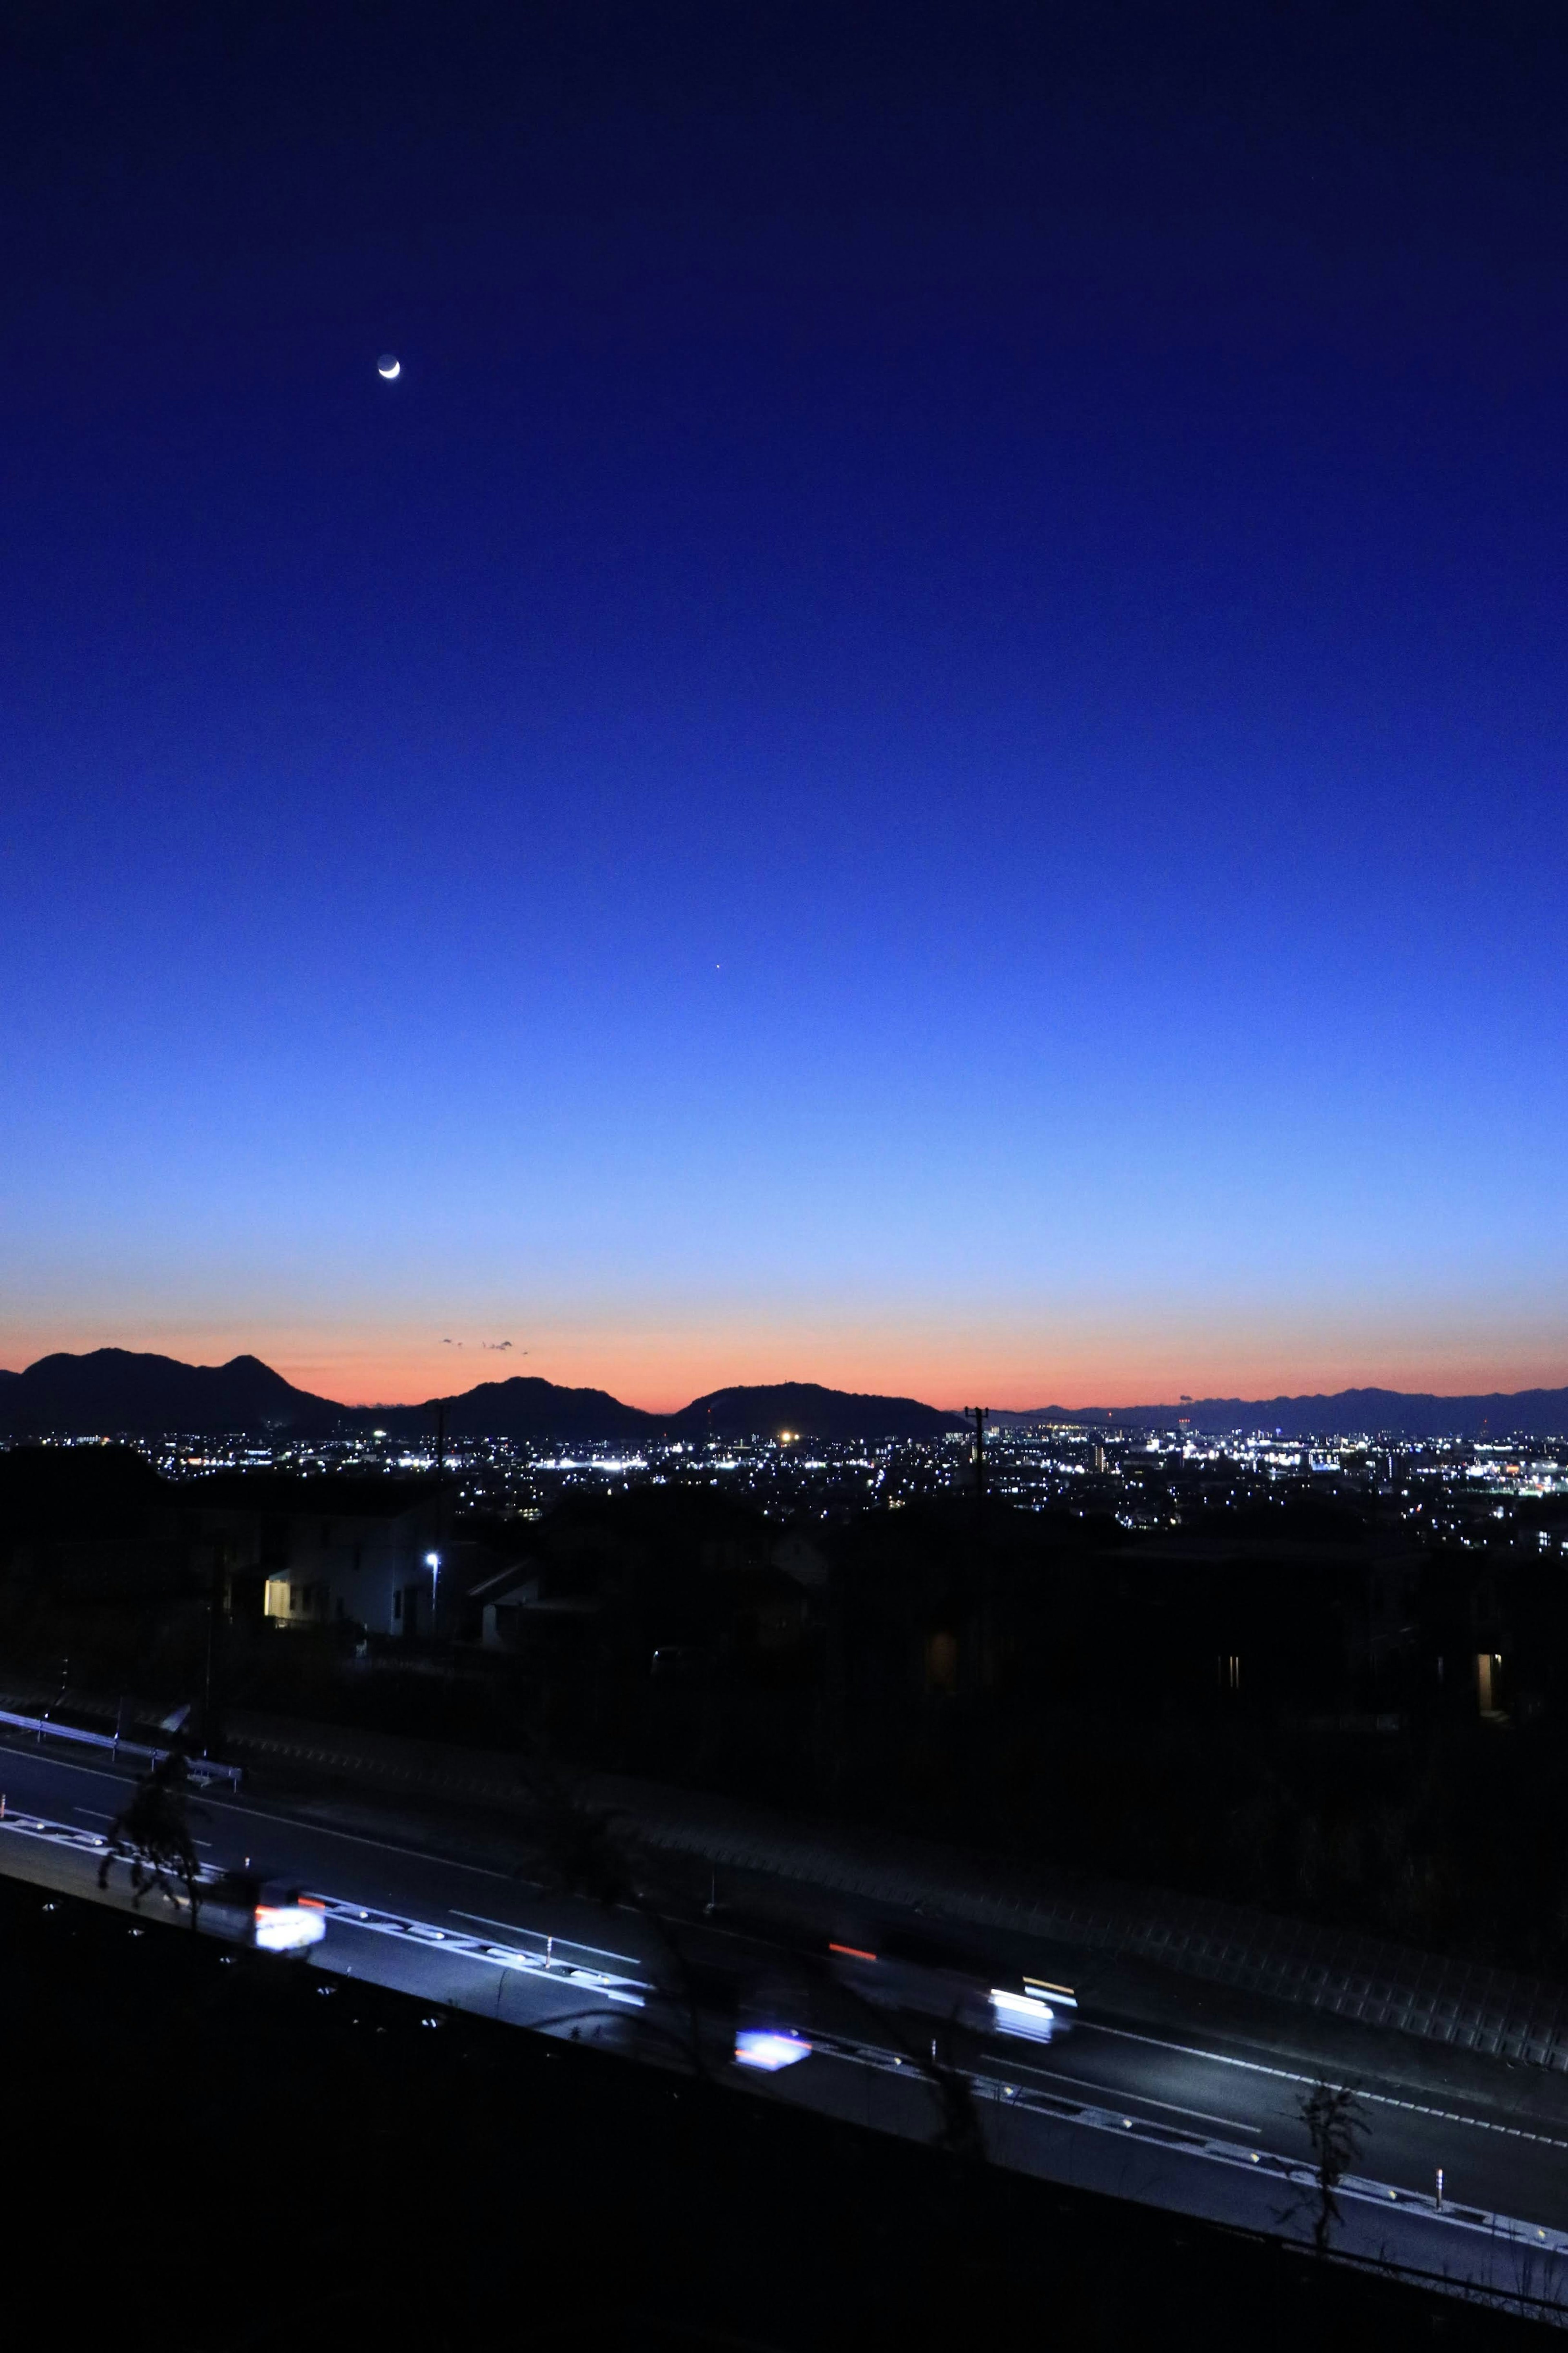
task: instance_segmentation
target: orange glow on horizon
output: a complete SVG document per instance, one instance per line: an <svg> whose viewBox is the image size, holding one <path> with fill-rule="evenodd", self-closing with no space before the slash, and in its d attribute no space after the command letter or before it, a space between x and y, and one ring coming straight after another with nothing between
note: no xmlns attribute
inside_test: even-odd
<svg viewBox="0 0 1568 2353"><path fill-rule="evenodd" d="M387 1332L288 1328L249 1333L212 1326L103 1333L0 1331L0 1362L17 1369L57 1349L80 1353L103 1345L146 1350L208 1366L253 1353L296 1387L348 1406L413 1404L521 1375L574 1388L593 1388L653 1413L674 1413L700 1396L725 1387L809 1380L839 1389L909 1397L953 1411L975 1400L1011 1409L1126 1408L1215 1397L1264 1399L1372 1387L1453 1396L1568 1386L1568 1365L1533 1331L1516 1350L1427 1339L1426 1335L1329 1347L1317 1334L1194 1332L1189 1353L1172 1331L1063 1332L1054 1348L1016 1329L910 1332L769 1326L757 1323L662 1333L600 1328L544 1335L524 1350L468 1341L448 1345Z"/></svg>

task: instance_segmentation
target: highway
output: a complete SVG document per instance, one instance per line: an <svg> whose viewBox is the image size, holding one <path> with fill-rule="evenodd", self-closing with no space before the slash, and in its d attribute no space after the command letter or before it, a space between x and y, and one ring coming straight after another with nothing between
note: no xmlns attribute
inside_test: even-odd
<svg viewBox="0 0 1568 2353"><path fill-rule="evenodd" d="M1313 2202L1300 2099L1315 2079L1354 2084L1365 2130L1353 2172L1341 2190L1336 2248L1500 2293L1568 2301L1568 2083L1562 2077L1296 2014L1269 2018L1191 1980L1142 1989L1104 1968L1080 1978L1078 2017L1048 2042L973 2030L870 2003L829 1973L827 1943L846 1934L843 1900L770 1888L761 1873L724 1890L720 1908L673 1929L647 1905L597 1905L541 1886L520 1839L448 1840L433 1822L366 1814L335 1822L296 1796L251 1790L192 1798L191 1819L204 1865L258 1867L321 1899L327 1932L310 1957L330 1986L368 1978L442 2010L458 2008L544 2032L575 2036L658 2065L694 2063L756 2095L794 2102L872 2127L930 2140L965 2117L994 2162L1172 2210L1299 2238L1310 2234ZM16 1744L0 1747L0 1871L57 1892L131 1906L125 1864L113 1864L107 1899L96 1889L102 1841L133 1787L129 1775ZM788 2031L812 2045L809 2058L768 2075L734 2065L736 2026ZM995 1969L1060 1980L1073 1957L994 1938ZM946 2103L931 2063L933 2033L942 2064L972 2085L970 2102ZM855 1933L874 1938L907 1924L860 1915ZM156 1894L141 1906L146 1923L176 1916Z"/></svg>

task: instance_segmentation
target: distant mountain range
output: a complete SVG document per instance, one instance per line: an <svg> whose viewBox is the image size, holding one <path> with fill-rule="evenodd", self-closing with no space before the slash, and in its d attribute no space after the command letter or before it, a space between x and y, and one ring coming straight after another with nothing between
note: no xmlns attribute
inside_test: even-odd
<svg viewBox="0 0 1568 2353"><path fill-rule="evenodd" d="M354 1409L297 1388L252 1355L218 1366L190 1366L162 1356L103 1348L82 1356L53 1355L17 1373L0 1370L0 1431L16 1436L158 1433L322 1436L378 1429L412 1440L434 1432L442 1402ZM662 1417L625 1404L601 1390L558 1386L535 1376L485 1383L445 1401L447 1430L452 1437L500 1436L551 1440L736 1438L789 1430L809 1439L931 1438L963 1429L963 1418L908 1398L855 1394L802 1383L725 1388ZM1184 1424L1197 1434L1267 1430L1294 1440L1335 1432L1384 1430L1409 1437L1542 1435L1568 1431L1568 1388L1458 1398L1361 1388L1323 1395L1257 1400L1211 1398L1124 1408L996 1409L1000 1427L1038 1423L1164 1430Z"/></svg>
<svg viewBox="0 0 1568 2353"><path fill-rule="evenodd" d="M345 1409L332 1402L299 1390L253 1356L241 1356L218 1367L192 1366L162 1356L107 1348L79 1356L59 1353L38 1360L21 1373L0 1372L0 1428L17 1433L84 1435L169 1431L195 1434L332 1428Z"/></svg>
<svg viewBox="0 0 1568 2353"><path fill-rule="evenodd" d="M657 1415L625 1404L599 1389L562 1387L533 1376L484 1383L464 1393L412 1406L349 1407L294 1388L254 1356L241 1356L220 1366L195 1366L157 1355L104 1348L83 1356L50 1355L19 1373L0 1371L0 1431L18 1436L157 1433L323 1436L377 1429L414 1440L433 1434L444 1402L447 1432L454 1437L498 1436L559 1440L732 1438L786 1430L823 1440L936 1436L962 1427L961 1419L913 1400L840 1392L808 1383L725 1388L699 1398L672 1415Z"/></svg>
<svg viewBox="0 0 1568 2353"><path fill-rule="evenodd" d="M994 1422L1013 1427L1046 1423L1169 1430L1184 1426L1203 1436L1266 1430L1290 1440L1354 1432L1384 1432L1407 1438L1544 1436L1568 1431L1568 1387L1471 1396L1444 1396L1370 1388L1267 1399L1204 1398L1170 1404L1069 1409L1055 1406L995 1412Z"/></svg>

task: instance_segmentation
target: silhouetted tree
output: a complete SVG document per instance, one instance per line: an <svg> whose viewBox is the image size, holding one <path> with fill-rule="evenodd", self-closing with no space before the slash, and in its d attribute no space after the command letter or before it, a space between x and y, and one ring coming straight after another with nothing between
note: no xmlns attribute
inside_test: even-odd
<svg viewBox="0 0 1568 2353"><path fill-rule="evenodd" d="M1317 2191L1313 2230L1314 2249L1321 2255L1328 2254L1331 2228L1342 2221L1335 2192L1357 2157L1367 2121L1352 2090L1320 2082L1302 2096L1298 2108L1310 2140Z"/></svg>
<svg viewBox="0 0 1568 2353"><path fill-rule="evenodd" d="M187 1766L184 1753L177 1748L158 1758L148 1774L139 1781L131 1800L110 1826L109 1849L100 1867L99 1886L105 1889L113 1860L128 1861L135 1905L155 1889L177 1904L174 1881L182 1884L189 1905L192 1928L197 1926L199 1864L186 1811Z"/></svg>

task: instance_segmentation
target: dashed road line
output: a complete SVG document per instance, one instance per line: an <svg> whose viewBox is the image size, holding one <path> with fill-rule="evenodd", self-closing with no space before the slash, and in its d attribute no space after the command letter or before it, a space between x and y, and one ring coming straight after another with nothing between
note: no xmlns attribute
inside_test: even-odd
<svg viewBox="0 0 1568 2353"><path fill-rule="evenodd" d="M1371 2102L1504 2137L1518 2137L1543 2147L1568 2151L1568 2139L1472 2116L1353 2085L1357 2096ZM1092 2031L1213 2063L1262 2074L1290 2083L1310 2086L1321 2079L1295 2071L1179 2043L1089 2020L1082 2022Z"/></svg>
<svg viewBox="0 0 1568 2353"><path fill-rule="evenodd" d="M1009 2073L1034 2076L1045 2084L1069 2084L1094 2093L1100 2101L1119 2097L1134 2105L1155 2107L1222 2126L1227 2130L1258 2137L1261 2128L1225 2116L1156 2098L1142 2092L1122 2090L1054 2070L1044 2069L1013 2062Z"/></svg>

